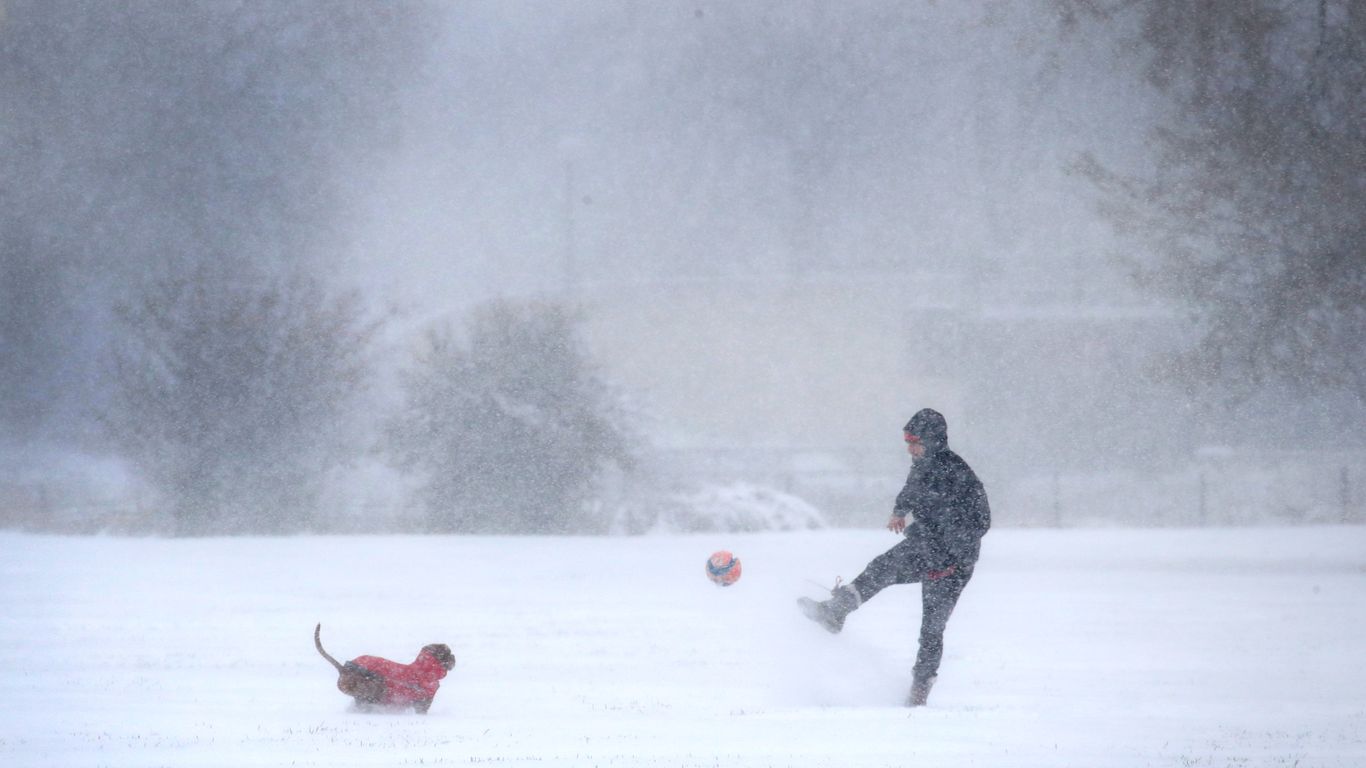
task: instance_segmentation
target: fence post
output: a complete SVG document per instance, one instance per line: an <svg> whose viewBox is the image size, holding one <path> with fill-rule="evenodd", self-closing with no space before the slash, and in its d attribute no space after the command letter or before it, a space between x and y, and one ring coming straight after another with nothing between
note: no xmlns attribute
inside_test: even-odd
<svg viewBox="0 0 1366 768"><path fill-rule="evenodd" d="M1054 471L1052 479L1054 522L1056 528L1063 528L1061 497L1060 480L1060 473Z"/></svg>
<svg viewBox="0 0 1366 768"><path fill-rule="evenodd" d="M1198 500L1199 522L1202 527L1208 527L1208 485L1206 472L1202 469L1198 474L1199 482Z"/></svg>
<svg viewBox="0 0 1366 768"><path fill-rule="evenodd" d="M55 512L47 484L44 483L38 486L38 497L37 504L39 527L36 529L46 532L55 532Z"/></svg>
<svg viewBox="0 0 1366 768"><path fill-rule="evenodd" d="M1342 522L1347 523L1351 522L1351 492L1349 468L1344 464L1340 471L1340 490L1341 512Z"/></svg>

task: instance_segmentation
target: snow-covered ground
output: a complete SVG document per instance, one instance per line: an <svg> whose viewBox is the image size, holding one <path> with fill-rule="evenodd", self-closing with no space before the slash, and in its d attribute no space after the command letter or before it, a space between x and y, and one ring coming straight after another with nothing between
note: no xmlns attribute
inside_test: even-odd
<svg viewBox="0 0 1366 768"><path fill-rule="evenodd" d="M0 766L399 766L406 765L761 766L1366 766L1366 526L1208 530L996 530L986 539L983 560L949 627L946 656L930 708L902 709L918 624L918 587L892 588L852 616L844 633L833 637L799 617L793 598L818 591L805 580L848 579L896 538L882 530L592 538L318 537L185 540L51 537L0 532ZM408 662L424 643L447 641L460 659L427 716L353 712L312 645L312 627L320 620L327 649L342 659L369 653ZM732 589L715 588L702 576L705 557L723 546L742 557L745 577Z"/></svg>

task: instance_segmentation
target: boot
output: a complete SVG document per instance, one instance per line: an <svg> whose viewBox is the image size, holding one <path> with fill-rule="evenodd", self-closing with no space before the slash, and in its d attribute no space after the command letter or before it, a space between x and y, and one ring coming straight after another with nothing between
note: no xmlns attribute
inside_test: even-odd
<svg viewBox="0 0 1366 768"><path fill-rule="evenodd" d="M861 598L857 590L851 585L842 585L833 589L829 600L819 602L806 597L799 598L798 603L805 616L818 623L832 633L840 633L847 615L858 608L861 603Z"/></svg>
<svg viewBox="0 0 1366 768"><path fill-rule="evenodd" d="M913 682L907 701L907 705L911 707L918 707L926 705L932 687L937 679L937 675L930 675L924 677L916 676Z"/></svg>

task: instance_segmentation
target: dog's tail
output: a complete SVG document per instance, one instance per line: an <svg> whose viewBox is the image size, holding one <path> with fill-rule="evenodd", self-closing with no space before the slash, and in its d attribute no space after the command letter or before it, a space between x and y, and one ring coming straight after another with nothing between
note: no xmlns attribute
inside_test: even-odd
<svg viewBox="0 0 1366 768"><path fill-rule="evenodd" d="M315 632L314 637L315 641L315 645L319 653L340 672L343 670L343 665L325 651L321 643L320 636L321 627L320 623L315 628Z"/></svg>

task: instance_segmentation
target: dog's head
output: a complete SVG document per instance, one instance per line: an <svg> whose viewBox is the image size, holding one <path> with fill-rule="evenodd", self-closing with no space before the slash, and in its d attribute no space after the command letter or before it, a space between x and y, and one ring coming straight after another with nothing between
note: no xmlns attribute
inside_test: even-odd
<svg viewBox="0 0 1366 768"><path fill-rule="evenodd" d="M422 649L423 653L431 655L446 671L449 671L455 666L456 660L453 653L447 644L429 644Z"/></svg>

